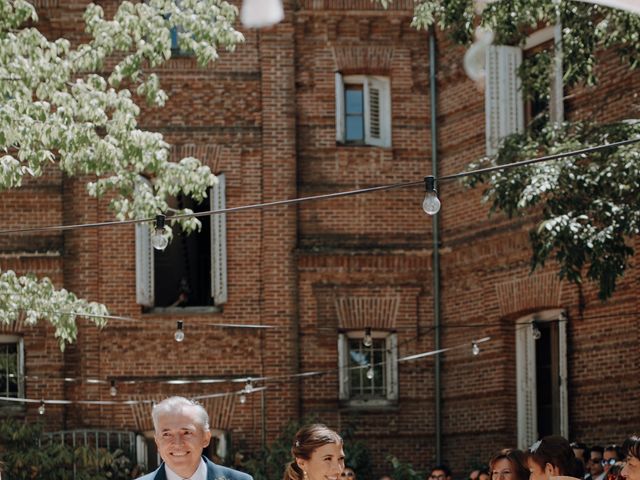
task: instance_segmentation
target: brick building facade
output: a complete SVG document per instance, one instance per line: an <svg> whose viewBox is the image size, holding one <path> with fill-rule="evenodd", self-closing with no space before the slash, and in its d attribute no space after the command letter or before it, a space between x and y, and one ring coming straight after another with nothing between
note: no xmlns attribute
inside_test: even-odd
<svg viewBox="0 0 640 480"><path fill-rule="evenodd" d="M113 314L138 319L139 323L113 320L102 330L80 319L78 342L62 353L46 321L33 328L20 324L2 329L3 340L20 339L24 354L24 396L36 399L100 400L153 399L171 393L202 395L240 390L242 383L167 384L173 379L269 377L273 380L255 385L269 387L239 403L237 395L206 400L215 428L231 433L233 441L250 451L275 438L288 421L313 416L335 428L356 427L356 437L368 443L376 474L390 468L385 456L394 455L424 470L436 456L436 370L433 356L401 363L394 360L434 349L434 296L440 295L440 346L463 346L440 356L442 456L459 475L500 447L524 444L539 432L554 431L590 443L619 442L639 426L640 386L634 371L638 341L638 271L634 262L611 300L602 304L593 285L585 284L583 292L559 280L553 266L530 273L528 233L536 219L487 216L480 189L469 190L455 182L438 186L443 206L440 215L440 286L434 289L432 220L421 209L423 188L407 188L226 215L227 300L222 307L142 307L137 296L135 227L123 226L0 238L0 269L51 277L54 283L90 300L105 303ZM178 158L192 153L225 178L227 207L417 180L432 172L434 146L440 175L456 174L485 152L485 98L462 71L463 49L454 45L439 31L436 38L437 118L431 122L430 35L411 27L413 1L397 0L386 11L365 0L303 0L287 3L286 19L273 29L245 32L246 42L205 69L186 54L171 59L158 71L169 98L165 109L142 112L141 127L163 133ZM55 170L0 197L5 228L88 223L112 219L105 202L86 196L83 178L67 178ZM565 118L607 121L637 116L632 103L640 91L640 77L603 51L597 88L572 90L564 99ZM47 405L47 430L87 428L150 431L146 409L126 405ZM83 1L37 0L41 28L51 37L81 38ZM372 363L375 376L370 383L351 365ZM276 329L219 328L216 323L269 325ZM178 320L184 321L186 340L177 344L172 336ZM471 353L471 340L491 336L477 357ZM12 409L20 416L37 417L37 404ZM374 337L371 351L359 346L368 328ZM534 325L542 331L542 343L527 340ZM115 11L116 1L101 2L108 16ZM297 378L291 375L320 370L324 375ZM117 397L110 396L110 381L118 385ZM355 102L336 102L336 92ZM559 387L543 382L559 377ZM374 111L381 125L371 125ZM538 415L538 425L526 424Z"/></svg>

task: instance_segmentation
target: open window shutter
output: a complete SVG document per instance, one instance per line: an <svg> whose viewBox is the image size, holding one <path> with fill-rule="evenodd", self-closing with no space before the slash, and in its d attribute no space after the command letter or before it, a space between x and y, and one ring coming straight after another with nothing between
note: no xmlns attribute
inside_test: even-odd
<svg viewBox="0 0 640 480"><path fill-rule="evenodd" d="M337 72L335 74L335 103L336 125L336 141L341 143L345 141L345 99L343 78L341 73Z"/></svg>
<svg viewBox="0 0 640 480"><path fill-rule="evenodd" d="M379 77L367 77L364 91L365 135L365 143L371 145L385 147L390 145L390 95L389 80Z"/></svg>
<svg viewBox="0 0 640 480"><path fill-rule="evenodd" d="M215 305L220 305L227 302L227 264L226 241L226 213L216 214L210 216L211 228L211 278L212 296ZM212 210L226 209L226 201L225 174L217 175L218 183L211 188L210 205Z"/></svg>
<svg viewBox="0 0 640 480"><path fill-rule="evenodd" d="M554 66L551 81L549 114L552 123L559 124L564 121L564 104L563 75L562 33L562 28L560 22L554 26Z"/></svg>
<svg viewBox="0 0 640 480"><path fill-rule="evenodd" d="M138 304L148 307L154 306L154 252L151 243L151 235L149 223L144 223L135 223L135 230L136 252L136 300Z"/></svg>
<svg viewBox="0 0 640 480"><path fill-rule="evenodd" d="M569 438L569 424L568 403L567 350L566 327L567 323L565 314L563 312L559 314L558 321L559 361L559 372L560 394L559 402L560 404L560 434L566 438Z"/></svg>
<svg viewBox="0 0 640 480"><path fill-rule="evenodd" d="M518 70L522 60L522 50L518 47L500 45L498 46L489 46L486 51L486 79L485 102L486 136L486 149L487 155L493 155L497 152L501 140L509 134L524 131L524 106L520 79L518 75Z"/></svg>
<svg viewBox="0 0 640 480"><path fill-rule="evenodd" d="M397 336L394 334L390 334L387 338L385 347L387 351L385 359L386 363L387 377L388 382L387 387L387 400L394 401L398 399L397 360Z"/></svg>
<svg viewBox="0 0 640 480"><path fill-rule="evenodd" d="M349 349L347 336L343 334L339 334L338 341L339 374L339 400L348 400L350 396L350 378L351 372L349 369Z"/></svg>
<svg viewBox="0 0 640 480"><path fill-rule="evenodd" d="M537 440L538 435L537 430L537 411L535 367L535 341L531 333L531 327L529 322L516 324L516 355L517 415L518 437L518 448L524 450Z"/></svg>

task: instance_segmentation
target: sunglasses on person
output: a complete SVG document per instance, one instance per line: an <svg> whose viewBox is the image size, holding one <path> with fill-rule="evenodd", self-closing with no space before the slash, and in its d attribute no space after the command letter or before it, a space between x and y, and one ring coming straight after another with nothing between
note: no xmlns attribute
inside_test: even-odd
<svg viewBox="0 0 640 480"><path fill-rule="evenodd" d="M609 465L613 465L618 461L614 458L610 458L612 459L602 459L600 462L602 466Z"/></svg>

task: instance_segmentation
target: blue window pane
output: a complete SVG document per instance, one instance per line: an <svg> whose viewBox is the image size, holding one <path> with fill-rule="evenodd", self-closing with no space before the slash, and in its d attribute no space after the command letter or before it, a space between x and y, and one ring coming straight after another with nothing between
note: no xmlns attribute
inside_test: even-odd
<svg viewBox="0 0 640 480"><path fill-rule="evenodd" d="M173 50L177 50L179 49L178 40L178 34L177 29L176 27L172 27L170 31L171 39L171 49Z"/></svg>
<svg viewBox="0 0 640 480"><path fill-rule="evenodd" d="M348 88L345 93L346 109L346 114L363 114L363 93L362 89L352 89Z"/></svg>
<svg viewBox="0 0 640 480"><path fill-rule="evenodd" d="M351 141L364 140L364 122L362 116L346 116L346 140Z"/></svg>

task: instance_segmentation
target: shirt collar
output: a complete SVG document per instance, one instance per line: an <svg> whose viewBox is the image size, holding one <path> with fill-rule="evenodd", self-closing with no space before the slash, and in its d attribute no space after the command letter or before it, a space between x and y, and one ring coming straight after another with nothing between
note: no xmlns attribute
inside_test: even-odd
<svg viewBox="0 0 640 480"><path fill-rule="evenodd" d="M200 463L197 469L193 475L188 480L207 480L207 468L205 462L201 457ZM167 480L182 480L185 478L178 475L165 464L165 471Z"/></svg>

